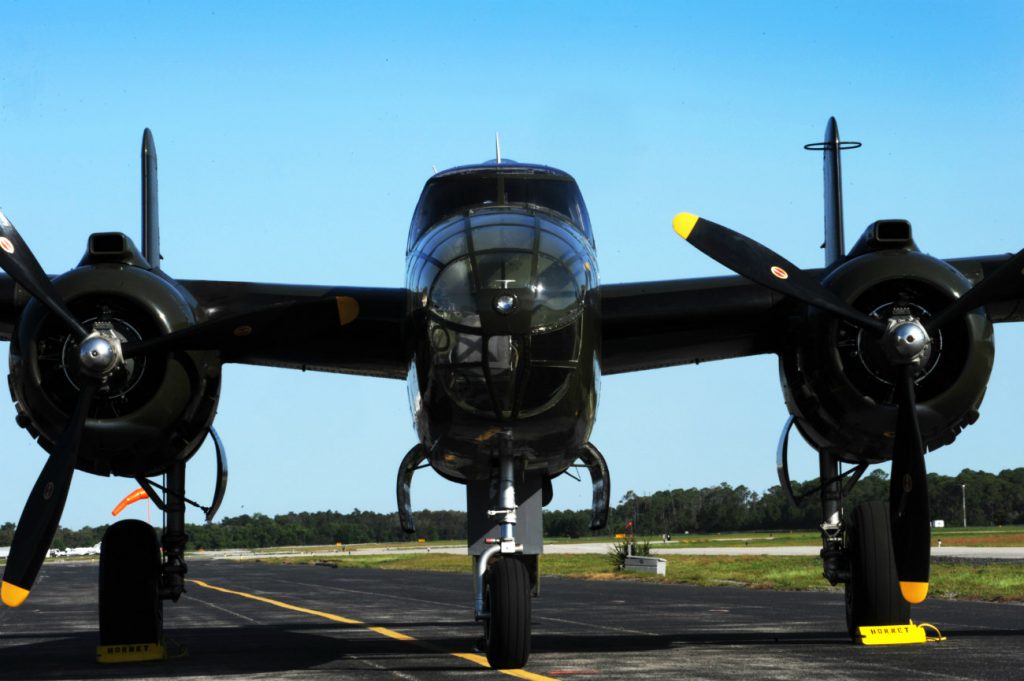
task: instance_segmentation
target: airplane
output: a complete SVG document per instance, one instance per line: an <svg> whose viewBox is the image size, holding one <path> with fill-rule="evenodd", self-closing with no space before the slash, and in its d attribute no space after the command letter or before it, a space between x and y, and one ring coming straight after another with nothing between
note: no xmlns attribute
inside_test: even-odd
<svg viewBox="0 0 1024 681"><path fill-rule="evenodd" d="M846 587L847 626L907 623L911 606L927 597L930 537L925 453L950 442L976 418L994 360L993 322L1021 321L1023 253L942 260L919 251L907 220L878 219L846 250L842 212L840 152L857 144L841 140L833 117L822 141L807 148L823 151L825 267L804 271L766 247L708 219L681 212L672 223L678 235L737 274L728 276L619 284L600 283L594 236L582 193L571 175L551 167L501 159L439 171L427 180L411 219L402 289L175 279L164 271L160 248L155 145L148 128L142 138L142 246L120 232L92 233L79 266L51 279L10 221L0 216L0 337L11 339L10 384L19 422L49 454L19 521L3 577L2 601L15 608L27 598L58 524L74 471L135 478L166 516L162 535L140 520L112 524L101 543L99 590L101 645L161 641L163 601L177 601L185 589L185 467L208 434L217 443L218 481L207 518L216 512L227 484L227 461L213 425L224 363L243 363L406 380L417 440L399 464L396 489L401 525L415 531L410 492L414 473L425 467L466 488L468 551L473 560L474 616L484 627L480 644L493 668L521 668L530 655L532 596L538 595L538 561L543 549L541 512L552 496L551 480L575 465L588 469L592 487L591 528L606 526L611 481L606 460L589 438L596 419L600 376L758 354L778 354L785 401L790 414L777 450L779 479L792 497L787 454L789 430L795 428L819 453L823 577ZM890 501L846 509L843 501L868 465L891 461Z"/></svg>
<svg viewBox="0 0 1024 681"><path fill-rule="evenodd" d="M49 556L53 557L68 556L82 556L99 555L101 552L102 541L92 546L86 547L77 547L61 549L50 549Z"/></svg>

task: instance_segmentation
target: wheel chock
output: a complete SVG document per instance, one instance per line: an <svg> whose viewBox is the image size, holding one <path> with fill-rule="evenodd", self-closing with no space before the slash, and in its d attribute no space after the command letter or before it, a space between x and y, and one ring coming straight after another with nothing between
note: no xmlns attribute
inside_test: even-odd
<svg viewBox="0 0 1024 681"><path fill-rule="evenodd" d="M859 635L860 643L864 645L895 645L914 644L947 640L936 627L928 623L916 624L911 621L907 624L863 626L859 627ZM934 637L929 635L928 629L935 631Z"/></svg>
<svg viewBox="0 0 1024 681"><path fill-rule="evenodd" d="M161 660L167 657L166 647L161 643L136 643L134 644L112 644L98 646L96 650L97 662L105 664L111 664Z"/></svg>
<svg viewBox="0 0 1024 681"><path fill-rule="evenodd" d="M187 656L187 650L171 638L167 640L173 645L174 652L170 651L171 646L166 645L162 642L152 643L116 644L101 645L96 648L96 658L98 663L107 664L129 663L162 660Z"/></svg>

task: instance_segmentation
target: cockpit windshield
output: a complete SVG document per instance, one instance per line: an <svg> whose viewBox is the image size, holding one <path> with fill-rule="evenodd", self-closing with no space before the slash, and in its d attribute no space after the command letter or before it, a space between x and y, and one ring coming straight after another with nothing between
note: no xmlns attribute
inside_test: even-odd
<svg viewBox="0 0 1024 681"><path fill-rule="evenodd" d="M585 309L598 280L593 251L584 235L559 216L524 207L498 206L480 208L442 220L417 242L408 262L407 285L427 324L428 353L438 384L461 409L485 418L526 418L550 408L561 398L579 367Z"/></svg>
<svg viewBox="0 0 1024 681"><path fill-rule="evenodd" d="M541 167L513 166L503 170L494 165L494 169L477 167L470 170L441 175L431 179L423 190L412 221L409 239L409 250L424 232L444 219L471 209L510 205L547 210L558 214L584 233L589 242L593 242L587 211L578 187L573 179L566 174Z"/></svg>

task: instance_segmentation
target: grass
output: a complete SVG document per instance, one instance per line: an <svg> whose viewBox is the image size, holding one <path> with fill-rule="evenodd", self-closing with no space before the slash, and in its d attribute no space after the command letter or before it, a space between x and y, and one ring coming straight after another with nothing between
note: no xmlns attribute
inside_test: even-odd
<svg viewBox="0 0 1024 681"><path fill-rule="evenodd" d="M766 556L667 556L667 575L663 577L613 570L606 556L593 554L552 554L541 557L540 568L542 576L559 576L589 579L622 579L705 586L742 586L750 588L785 590L833 590L821 576L820 560L816 557ZM993 601L1024 601L1024 571L1017 562L994 562L985 564L937 563L932 565L932 595L942 598ZM353 556L336 556L316 558L267 558L267 562L290 564L328 564L341 568L360 567L469 573L471 564L466 555L420 554Z"/></svg>
<svg viewBox="0 0 1024 681"><path fill-rule="evenodd" d="M759 532L675 535L670 543L662 543L660 537L651 537L652 548L704 548L790 546L820 546L820 534L815 531L784 531L782 532ZM940 528L932 530L932 546L935 546L940 538L945 546L1009 547L1024 546L1024 527L1018 526L1001 527L963 528Z"/></svg>

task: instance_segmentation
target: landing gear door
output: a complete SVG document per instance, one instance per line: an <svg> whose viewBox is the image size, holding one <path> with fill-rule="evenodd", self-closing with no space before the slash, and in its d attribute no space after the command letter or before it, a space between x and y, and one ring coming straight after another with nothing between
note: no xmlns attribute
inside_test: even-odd
<svg viewBox="0 0 1024 681"><path fill-rule="evenodd" d="M517 523L515 527L515 538L523 547L523 553L527 555L540 555L543 549L542 503L544 471L526 471L522 478L517 474L515 489L517 509ZM488 510L499 507L497 476L489 480L467 480L468 538L469 555L479 556L490 546L485 539L499 539L499 518L488 516Z"/></svg>

